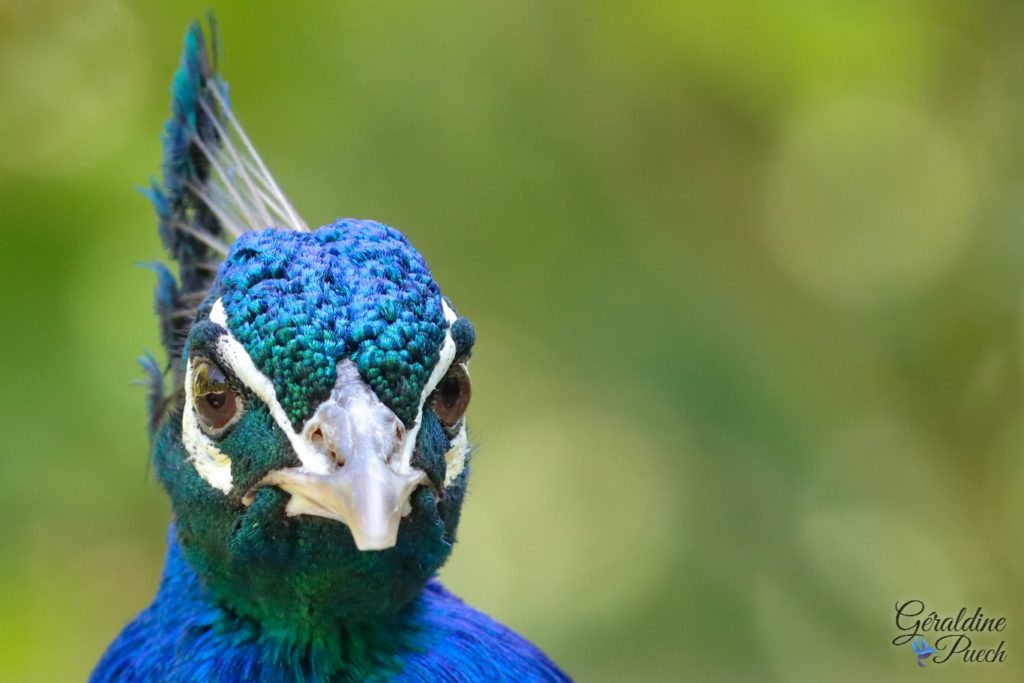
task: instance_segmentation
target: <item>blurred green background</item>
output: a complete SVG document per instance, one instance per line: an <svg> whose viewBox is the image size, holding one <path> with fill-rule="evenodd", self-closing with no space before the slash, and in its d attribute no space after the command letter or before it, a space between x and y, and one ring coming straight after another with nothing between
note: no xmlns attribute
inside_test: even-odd
<svg viewBox="0 0 1024 683"><path fill-rule="evenodd" d="M932 680L1020 680L1024 674L1024 458L1024 359L1021 342L1024 242L1024 4L1010 1L706 2L309 2L291 10L216 1L235 109L283 187L311 225L340 216L373 217L402 228L429 260L437 280L478 329L471 424L478 451L458 549L442 575L457 593L534 639L581 681L902 681L918 674L909 647L894 648L893 603L913 596L944 613L977 606L1008 619L1006 664L928 666ZM161 566L168 506L148 468L142 389L129 386L140 351L159 348L151 308L153 275L133 264L162 257L150 208L135 188L159 169L159 140L184 29L208 4L117 0L0 2L0 635L0 681L81 681L118 629L153 596Z"/></svg>

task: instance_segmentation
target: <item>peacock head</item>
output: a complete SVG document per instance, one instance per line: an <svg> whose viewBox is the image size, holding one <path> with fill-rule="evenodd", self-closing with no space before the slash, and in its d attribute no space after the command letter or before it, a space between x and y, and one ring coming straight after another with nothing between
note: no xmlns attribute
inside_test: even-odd
<svg viewBox="0 0 1024 683"><path fill-rule="evenodd" d="M180 266L177 279L161 267L156 304L177 390L153 401L155 470L171 498L179 543L189 563L223 601L241 613L281 627L393 613L413 597L450 554L464 496L470 455L465 414L471 393L467 365L475 339L473 327L441 293L423 259L400 232L379 222L343 219L312 231L296 216L234 118L199 27L191 27L174 88L173 116L165 131L164 181L150 190L165 243Z"/></svg>

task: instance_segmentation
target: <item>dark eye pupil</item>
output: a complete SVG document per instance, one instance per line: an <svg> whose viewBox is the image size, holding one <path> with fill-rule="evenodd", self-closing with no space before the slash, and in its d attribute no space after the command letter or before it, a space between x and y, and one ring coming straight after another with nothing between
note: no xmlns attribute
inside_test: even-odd
<svg viewBox="0 0 1024 683"><path fill-rule="evenodd" d="M208 428L220 429L226 426L235 416L238 411L238 404L235 394L229 387L222 391L211 391L200 396L196 402L197 413Z"/></svg>
<svg viewBox="0 0 1024 683"><path fill-rule="evenodd" d="M471 387L464 365L458 364L450 369L448 373L441 381L434 395L434 409L439 419L444 426L452 428L457 424L464 414L469 403Z"/></svg>
<svg viewBox="0 0 1024 683"><path fill-rule="evenodd" d="M448 377L443 381L440 395L441 401L444 407L449 409L455 406L460 397L461 391L461 385L458 379L453 377Z"/></svg>

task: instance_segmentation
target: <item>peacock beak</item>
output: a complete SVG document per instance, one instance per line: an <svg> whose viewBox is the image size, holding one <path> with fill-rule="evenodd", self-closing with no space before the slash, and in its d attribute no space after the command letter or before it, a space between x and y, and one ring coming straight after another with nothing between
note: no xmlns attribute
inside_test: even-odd
<svg viewBox="0 0 1024 683"><path fill-rule="evenodd" d="M359 550L383 550L396 545L401 518L411 511L410 497L416 488L427 481L426 474L408 463L415 430L407 430L401 421L376 395L360 376L354 364L348 361L339 365L337 382L329 398L321 404L304 426L301 437L306 446L324 457L319 461L327 463L324 471L313 471L305 466L270 471L257 486L275 486L292 495L285 509L288 516L309 515L332 519L347 524Z"/></svg>

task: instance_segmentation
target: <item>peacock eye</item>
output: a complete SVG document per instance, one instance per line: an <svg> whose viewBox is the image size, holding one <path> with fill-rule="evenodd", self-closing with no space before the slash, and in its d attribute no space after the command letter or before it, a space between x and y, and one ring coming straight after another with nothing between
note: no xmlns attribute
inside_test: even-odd
<svg viewBox="0 0 1024 683"><path fill-rule="evenodd" d="M465 365L460 362L452 366L438 385L434 392L433 407L440 421L445 427L454 428L466 411L471 397L471 384Z"/></svg>
<svg viewBox="0 0 1024 683"><path fill-rule="evenodd" d="M222 436L227 429L239 419L245 408L244 400L231 386L224 372L217 365L206 359L201 358L193 360L192 383L192 400L201 427L210 436Z"/></svg>

